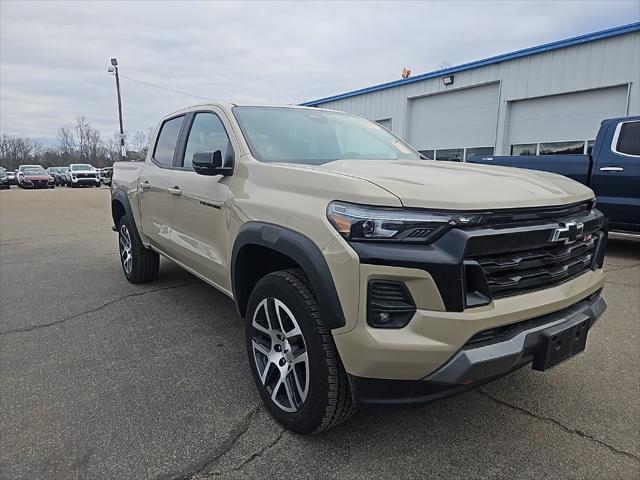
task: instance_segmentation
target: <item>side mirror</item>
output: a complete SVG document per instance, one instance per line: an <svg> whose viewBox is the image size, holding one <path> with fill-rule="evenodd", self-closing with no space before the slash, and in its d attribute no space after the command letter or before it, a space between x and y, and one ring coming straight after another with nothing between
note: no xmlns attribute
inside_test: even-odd
<svg viewBox="0 0 640 480"><path fill-rule="evenodd" d="M192 165L195 172L201 175L213 176L217 175L228 176L232 175L233 171L233 160L230 161L231 165L227 166L223 165L222 150L217 150L213 152L202 152L193 154Z"/></svg>

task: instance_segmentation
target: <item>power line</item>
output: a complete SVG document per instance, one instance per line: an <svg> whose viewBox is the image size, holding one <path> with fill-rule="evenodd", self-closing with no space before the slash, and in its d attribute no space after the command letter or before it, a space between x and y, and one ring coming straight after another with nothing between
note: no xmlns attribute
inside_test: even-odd
<svg viewBox="0 0 640 480"><path fill-rule="evenodd" d="M148 82L136 79L120 73L120 77L125 78L134 82L144 85L174 93L191 97L203 100L210 101L214 101L213 99L205 97L184 92L155 84Z"/></svg>

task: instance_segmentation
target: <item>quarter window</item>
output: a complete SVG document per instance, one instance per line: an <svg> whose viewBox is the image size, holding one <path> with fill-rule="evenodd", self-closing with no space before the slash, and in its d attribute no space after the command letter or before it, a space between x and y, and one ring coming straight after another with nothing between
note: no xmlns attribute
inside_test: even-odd
<svg viewBox="0 0 640 480"><path fill-rule="evenodd" d="M162 126L160 131L154 152L154 161L164 166L169 166L173 165L173 161L174 153L184 117L183 115L166 121Z"/></svg>
<svg viewBox="0 0 640 480"><path fill-rule="evenodd" d="M585 146L585 141L571 141L569 142L556 142L540 143L540 155L560 155L579 154L583 154Z"/></svg>
<svg viewBox="0 0 640 480"><path fill-rule="evenodd" d="M434 150L422 150L418 152L426 158L432 160L434 159Z"/></svg>
<svg viewBox="0 0 640 480"><path fill-rule="evenodd" d="M640 156L640 122L628 122L622 124L616 146L616 151L619 153L636 156Z"/></svg>
<svg viewBox="0 0 640 480"><path fill-rule="evenodd" d="M213 113L199 113L195 115L189 134L184 157L183 166L188 168L192 168L193 155L197 153L208 152L213 152L220 149L224 160L229 140L224 127L221 121L217 115Z"/></svg>

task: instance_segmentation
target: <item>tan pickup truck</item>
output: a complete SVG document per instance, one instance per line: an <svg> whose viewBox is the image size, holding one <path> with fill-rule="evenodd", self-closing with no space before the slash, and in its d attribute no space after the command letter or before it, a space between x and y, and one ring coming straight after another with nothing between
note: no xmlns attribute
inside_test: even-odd
<svg viewBox="0 0 640 480"><path fill-rule="evenodd" d="M114 164L111 208L125 277L133 283L155 280L159 273L159 255L168 258L232 298L245 322L247 356L259 394L272 415L289 429L302 433L316 433L347 419L360 404L424 403L472 388L529 364L544 372L584 350L587 334L607 306L600 294L605 280L602 266L607 236L604 216L596 209L592 190L565 177L544 172L426 160L403 141L375 123L355 115L313 108L253 106L222 103L201 105L173 113L160 121L146 161Z"/></svg>

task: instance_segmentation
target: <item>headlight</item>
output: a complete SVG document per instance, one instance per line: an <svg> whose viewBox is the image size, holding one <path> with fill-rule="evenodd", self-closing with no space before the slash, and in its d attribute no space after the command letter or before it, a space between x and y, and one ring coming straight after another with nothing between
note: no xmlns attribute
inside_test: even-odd
<svg viewBox="0 0 640 480"><path fill-rule="evenodd" d="M335 201L330 203L327 209L328 220L345 239L353 241L366 241L425 242L432 240L450 226L467 226L476 225L482 222L482 215L438 212L432 212L424 210L411 210L400 208L371 207Z"/></svg>

